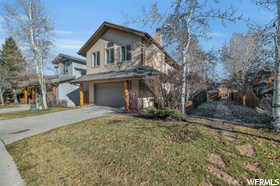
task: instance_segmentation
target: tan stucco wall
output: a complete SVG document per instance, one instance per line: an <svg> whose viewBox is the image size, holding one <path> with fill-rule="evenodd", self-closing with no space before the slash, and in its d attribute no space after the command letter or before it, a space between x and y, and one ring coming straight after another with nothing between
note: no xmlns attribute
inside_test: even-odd
<svg viewBox="0 0 280 186"><path fill-rule="evenodd" d="M145 65L150 66L162 72L167 72L167 70L170 66L164 62L165 57L164 53L153 44L147 42L143 43L141 38L130 33L123 32L113 29L109 29L90 49L87 53L87 74L90 74L110 71L115 70L122 70L130 68L139 65ZM105 64L105 50L107 42L113 42L115 50L115 64ZM132 60L121 63L119 63L120 53L120 46L131 45L132 49ZM92 67L92 54L98 51L100 52L100 66L96 67ZM144 64L142 64L141 57L142 51L144 54Z"/></svg>
<svg viewBox="0 0 280 186"><path fill-rule="evenodd" d="M138 43L141 43L141 38L138 37L128 33L121 32L116 30L110 29L99 39L96 43L87 53L87 74L91 74L96 73L109 71L116 70L120 70L127 69L133 66L138 65L141 63L140 58L136 55L140 52L139 51ZM112 42L114 43L115 53L115 63L113 64L105 64L105 51L107 42ZM131 61L127 61L120 64L120 59L119 61L120 55L120 48L121 46L125 46L127 45L131 45L132 49L132 59ZM96 67L92 67L92 53L99 51L100 53L100 66Z"/></svg>

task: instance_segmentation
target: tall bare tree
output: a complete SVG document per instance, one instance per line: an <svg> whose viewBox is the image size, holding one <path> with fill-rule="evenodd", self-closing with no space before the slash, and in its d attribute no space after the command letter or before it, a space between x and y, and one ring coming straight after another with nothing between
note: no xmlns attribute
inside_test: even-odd
<svg viewBox="0 0 280 186"><path fill-rule="evenodd" d="M49 18L43 5L41 0L16 0L12 3L8 3L4 4L3 18L4 18L6 30L16 38L25 50L25 57L30 61L30 67L34 66L36 68L34 70L37 74L41 92L41 104L44 110L48 108L47 102L46 89L46 82L44 78L44 66L50 50L50 46L52 45L51 38L53 29L50 22Z"/></svg>
<svg viewBox="0 0 280 186"><path fill-rule="evenodd" d="M6 66L4 61L1 56L0 61L0 96L1 104L4 105L5 103L4 97L3 95L6 90L11 87L8 81L8 71L7 66Z"/></svg>
<svg viewBox="0 0 280 186"><path fill-rule="evenodd" d="M275 12L275 18L271 21L273 21L273 26L275 27L274 38L275 55L274 56L275 62L276 78L274 83L273 96L272 110L273 118L273 124L274 128L276 131L280 131L280 54L280 5L280 0L256 0L257 4Z"/></svg>
<svg viewBox="0 0 280 186"><path fill-rule="evenodd" d="M251 30L246 34L240 34L234 33L229 43L230 44L226 44L222 47L221 54L221 60L225 68L228 73L231 84L231 88L239 90L243 90L249 86L247 82L247 74L254 73L263 68L267 66L271 66L273 64L272 51L272 42L270 34L266 29L258 28L253 29L255 30Z"/></svg>
<svg viewBox="0 0 280 186"><path fill-rule="evenodd" d="M154 3L151 7L149 11L144 11L144 18L137 20L143 22L147 25L151 25L148 23L156 24L163 31L165 43L164 47L168 48L172 48L176 51L178 58L178 62L183 66L181 71L182 75L181 98L181 111L185 114L185 106L184 106L190 95L188 91L190 85L187 80L187 78L190 72L190 46L191 42L194 37L199 38L203 37L206 38L210 30L210 20L217 19L223 21L235 21L241 18L240 16L236 16L235 17L236 13L234 9L228 9L222 10L216 7L218 6L211 6L207 0L203 1L195 0L175 0L171 5L169 13L161 13L158 8L158 4ZM211 1L211 3L217 4L219 1Z"/></svg>
<svg viewBox="0 0 280 186"><path fill-rule="evenodd" d="M276 75L276 79L274 85L275 85L273 95L274 93L273 111L273 115L274 119L273 123L275 130L280 131L280 55L279 57L280 51L280 10L280 0L278 0L276 1L277 13L276 30L275 39L275 57Z"/></svg>

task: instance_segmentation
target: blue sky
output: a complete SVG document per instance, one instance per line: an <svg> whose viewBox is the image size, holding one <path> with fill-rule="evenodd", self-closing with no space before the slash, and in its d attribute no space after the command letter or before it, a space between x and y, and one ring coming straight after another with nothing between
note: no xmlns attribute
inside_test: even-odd
<svg viewBox="0 0 280 186"><path fill-rule="evenodd" d="M141 16L143 8L148 8L155 0L79 0L81 1L73 0L43 0L54 23L55 29L55 46L53 50L53 56L60 52L72 55L75 55L79 49L95 31L103 21L107 21L119 24L123 24L126 20L126 15L133 18ZM217 49L222 46L224 42L229 40L233 32L244 33L247 31L247 27L246 22L230 23L225 27L221 25L219 21L212 21L210 33L213 37L208 40L201 41L202 47L207 50L213 49ZM255 5L254 0L221 0L219 7L224 8L232 6L237 9L239 13L250 19L256 23L262 25L270 21L273 16L273 12L266 10ZM157 0L160 6L160 10L164 12L169 10L170 0ZM152 34L155 28L145 28L141 25L136 24L128 26L148 32ZM4 39L7 36L0 27L0 44ZM0 4L5 1L6 0L0 0Z"/></svg>

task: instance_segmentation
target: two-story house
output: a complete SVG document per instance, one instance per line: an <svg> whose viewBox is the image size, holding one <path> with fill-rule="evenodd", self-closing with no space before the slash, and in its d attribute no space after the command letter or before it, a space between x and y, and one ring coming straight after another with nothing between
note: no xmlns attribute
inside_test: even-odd
<svg viewBox="0 0 280 186"><path fill-rule="evenodd" d="M135 95L140 103L142 107L152 106L153 98L144 83L146 79L151 79L156 78L162 73L167 73L167 71L173 68L178 68L178 64L171 58L161 45L162 41L161 33L159 28L152 38L148 33L115 24L104 22L83 46L78 53L78 54L87 58L87 74L72 82L80 84L80 104L83 105L85 101L89 102L90 104L116 107L124 107L128 111L130 100L129 95ZM85 84L89 87L88 100L85 100L84 95L84 88ZM157 87L156 83L153 88Z"/></svg>
<svg viewBox="0 0 280 186"><path fill-rule="evenodd" d="M57 76L59 77L51 82L58 84L57 85L56 96L56 101L65 106L76 106L80 104L79 100L79 86L77 85L72 84L71 81L76 79L84 75L86 75L86 60L85 60L67 55L63 54L59 54L52 62L55 66Z"/></svg>

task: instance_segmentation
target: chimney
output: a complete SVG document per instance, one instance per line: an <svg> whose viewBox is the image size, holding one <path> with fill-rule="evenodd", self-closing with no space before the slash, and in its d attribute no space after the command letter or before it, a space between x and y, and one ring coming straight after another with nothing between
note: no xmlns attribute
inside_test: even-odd
<svg viewBox="0 0 280 186"><path fill-rule="evenodd" d="M163 40L162 29L161 28L157 28L155 33L153 34L152 38L156 41L162 46L163 46Z"/></svg>

